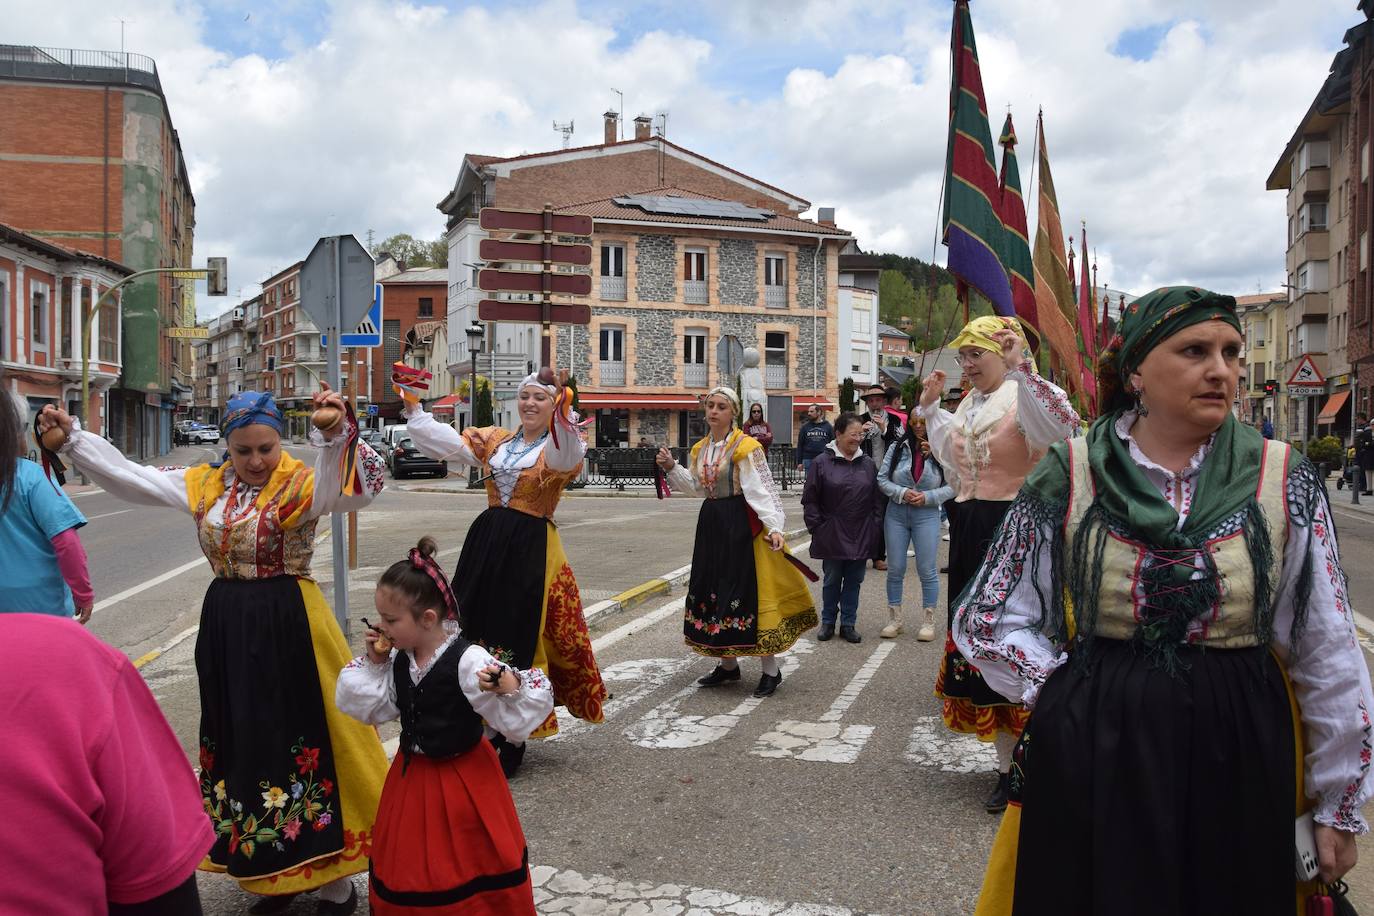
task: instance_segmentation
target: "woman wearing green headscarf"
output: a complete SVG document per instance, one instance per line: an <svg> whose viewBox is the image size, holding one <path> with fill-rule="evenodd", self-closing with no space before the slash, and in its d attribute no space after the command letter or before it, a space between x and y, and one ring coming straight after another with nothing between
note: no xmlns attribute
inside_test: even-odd
<svg viewBox="0 0 1374 916"><path fill-rule="evenodd" d="M1304 892L1294 872L1294 815L1310 808L1323 879L1333 881L1355 864L1355 834L1368 830L1359 808L1370 797L1371 695L1322 482L1307 459L1238 422L1232 413L1242 340L1233 298L1187 286L1156 290L1130 305L1097 373L1104 413L1083 438L1056 444L1027 480L956 615L955 642L993 688L1033 708L1013 760L1010 806L993 848L978 913L1294 914Z"/></svg>

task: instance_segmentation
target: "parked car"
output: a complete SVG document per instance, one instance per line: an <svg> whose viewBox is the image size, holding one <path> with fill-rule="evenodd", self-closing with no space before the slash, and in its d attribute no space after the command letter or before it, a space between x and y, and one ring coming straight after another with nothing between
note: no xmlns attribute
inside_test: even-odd
<svg viewBox="0 0 1374 916"><path fill-rule="evenodd" d="M198 424L196 427L188 431L187 435L189 444L216 444L220 441L221 435L218 427Z"/></svg>
<svg viewBox="0 0 1374 916"><path fill-rule="evenodd" d="M430 473L442 477L448 476L447 462L436 460L422 454L413 444L411 438L404 438L399 440L394 448L390 450L390 465L393 479L406 479L414 473Z"/></svg>
<svg viewBox="0 0 1374 916"><path fill-rule="evenodd" d="M376 451L381 454L384 448L383 435L380 430L372 429L364 429L360 431L360 438L364 441Z"/></svg>
<svg viewBox="0 0 1374 916"><path fill-rule="evenodd" d="M195 420L186 419L177 421L173 427L173 445L183 445L189 442L189 434L192 429L199 425Z"/></svg>
<svg viewBox="0 0 1374 916"><path fill-rule="evenodd" d="M391 462L393 454L400 440L406 437L407 424L393 424L382 427L383 447L381 451L387 467L391 469Z"/></svg>

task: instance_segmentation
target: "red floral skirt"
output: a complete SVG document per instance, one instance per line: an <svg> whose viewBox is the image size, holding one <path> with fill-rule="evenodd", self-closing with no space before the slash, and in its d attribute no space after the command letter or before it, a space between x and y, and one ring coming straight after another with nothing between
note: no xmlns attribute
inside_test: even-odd
<svg viewBox="0 0 1374 916"><path fill-rule="evenodd" d="M447 914L475 916L535 916L525 839L506 780L490 743L484 740L458 757L437 760L417 754L398 753L387 776L375 826L369 900L372 914Z"/></svg>

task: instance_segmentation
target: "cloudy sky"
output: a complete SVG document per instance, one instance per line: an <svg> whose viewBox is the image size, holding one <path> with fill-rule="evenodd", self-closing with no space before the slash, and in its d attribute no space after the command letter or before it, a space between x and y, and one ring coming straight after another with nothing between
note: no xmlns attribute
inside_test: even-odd
<svg viewBox="0 0 1374 916"><path fill-rule="evenodd" d="M118 50L122 17L126 48L155 57L189 164L197 204L196 255L223 254L231 258L231 290L250 297L270 272L304 256L320 235L345 232L437 238L444 223L435 205L453 184L463 152L511 155L560 147L552 121L576 121L575 146L601 141L601 113L624 99L626 117L667 112L669 139L828 207L867 249L932 257L946 134L951 3L946 0L634 0L416 3L373 0L56 0L20 5L6 14L5 42ZM1036 109L1041 107L1065 225L1086 221L1104 283L1138 293L1164 283L1191 282L1244 294L1283 283L1284 194L1263 189L1266 178L1326 75L1346 28L1361 20L1353 0L975 0L972 13L995 132L1009 103L1018 128L1023 181L1029 183ZM202 300L202 317L225 306L222 300Z"/></svg>

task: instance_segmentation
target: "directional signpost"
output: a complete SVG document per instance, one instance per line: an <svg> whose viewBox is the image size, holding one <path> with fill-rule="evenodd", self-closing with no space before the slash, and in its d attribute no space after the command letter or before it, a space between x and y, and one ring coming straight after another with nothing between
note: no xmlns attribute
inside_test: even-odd
<svg viewBox="0 0 1374 916"><path fill-rule="evenodd" d="M328 383L337 391L341 388L341 351L348 334L341 332L358 326L374 305L375 265L372 257L353 234L320 238L303 265L299 277L301 306L331 342L328 347L327 364ZM335 512L331 517L331 528L334 577L333 586L335 614L342 629L347 633L348 572L343 517Z"/></svg>
<svg viewBox="0 0 1374 916"><path fill-rule="evenodd" d="M547 203L542 211L483 208L478 217L482 229L539 235L536 241L485 239L479 246L480 257L490 263L539 265L539 270L514 270L486 269L479 271L478 284L483 291L538 294L538 301L483 300L478 303L478 318L489 321L538 322L542 326L541 365L552 365L552 323L585 324L590 323L590 307L584 304L554 304L552 295L586 296L591 292L591 275L554 271L554 265L589 266L592 258L591 245L554 243L554 235L591 236L593 229L592 217L579 214L556 214Z"/></svg>

